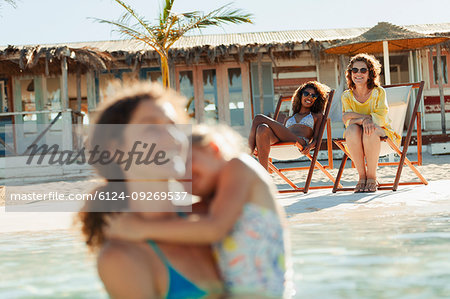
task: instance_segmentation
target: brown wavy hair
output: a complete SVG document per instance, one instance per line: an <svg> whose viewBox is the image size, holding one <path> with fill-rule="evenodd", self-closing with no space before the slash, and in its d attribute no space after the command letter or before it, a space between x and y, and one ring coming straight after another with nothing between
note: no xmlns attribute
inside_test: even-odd
<svg viewBox="0 0 450 299"><path fill-rule="evenodd" d="M311 108L311 113L323 113L326 103L328 99L327 97L330 90L328 86L317 81L308 81L300 86L294 93L292 97L292 108L293 114L297 113L301 110L302 104L301 99L302 93L306 88L310 88L314 89L318 97L315 102Z"/></svg>
<svg viewBox="0 0 450 299"><path fill-rule="evenodd" d="M361 61L366 63L369 73L369 77L367 83L368 89L372 89L380 86L380 81L381 65L379 61L372 55L366 53L362 53L356 55L351 58L346 71L346 79L348 87L353 90L356 86L352 80L352 73L351 69L353 68L353 64L357 61Z"/></svg>
<svg viewBox="0 0 450 299"><path fill-rule="evenodd" d="M132 118L134 112L142 101L171 102L177 113L177 120L181 123L187 123L187 114L182 107L186 99L173 91L167 90L158 84L152 83L135 82L125 87L116 82L116 90L115 95L110 99L104 102L95 118L95 126L88 139L95 141L95 145L100 147L100 149L107 149L113 141L121 142L123 137L123 131L126 126L114 126L114 129L105 129L106 125L113 124L125 125L129 123ZM112 205L110 200L107 205L97 200L88 201L80 213L78 213L78 219L81 224L81 228L86 244L92 248L97 248L104 243L105 237L103 233L104 217L105 215L117 212L125 209L128 205L127 201L116 201ZM119 165L115 163L107 163L105 166L100 163L94 163L93 165L100 176L105 179L106 184L93 191L92 193L108 192L112 195L112 192L123 193L127 194L127 190L125 178ZM111 173L119 174L119 178L109 179ZM103 212L94 212L99 210Z"/></svg>

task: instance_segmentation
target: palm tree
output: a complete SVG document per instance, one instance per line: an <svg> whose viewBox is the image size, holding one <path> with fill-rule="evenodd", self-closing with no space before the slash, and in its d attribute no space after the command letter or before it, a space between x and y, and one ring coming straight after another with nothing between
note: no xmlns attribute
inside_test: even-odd
<svg viewBox="0 0 450 299"><path fill-rule="evenodd" d="M113 25L118 32L125 36L134 40L140 41L148 45L152 48L159 54L161 62L161 68L163 83L164 87L170 87L169 78L168 54L170 49L176 41L189 31L196 29L202 29L211 26L219 26L226 23L238 24L241 23L252 23L251 19L252 15L244 12L238 9L232 9L230 4L225 5L206 14L202 12L198 11L183 13L174 13L172 9L175 0L163 0L162 7L157 24L152 24L143 17L139 15L127 4L123 1L119 0L114 0L125 9L124 14L116 21L112 21L94 18L99 22Z"/></svg>

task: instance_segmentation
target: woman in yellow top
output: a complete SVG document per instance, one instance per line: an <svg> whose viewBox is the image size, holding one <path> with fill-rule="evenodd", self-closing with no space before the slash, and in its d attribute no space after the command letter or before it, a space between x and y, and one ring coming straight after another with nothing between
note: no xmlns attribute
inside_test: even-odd
<svg viewBox="0 0 450 299"><path fill-rule="evenodd" d="M359 180L355 188L355 192L375 192L378 186L376 175L380 150L380 137L387 136L392 139L395 143L400 144L401 137L392 130L388 116L388 108L385 90L380 86L379 77L381 70L381 64L374 56L366 54L358 54L351 58L350 62L346 71L346 78L349 89L344 92L341 97L343 112L343 121L346 127L344 135L351 158L355 165L359 175Z"/></svg>

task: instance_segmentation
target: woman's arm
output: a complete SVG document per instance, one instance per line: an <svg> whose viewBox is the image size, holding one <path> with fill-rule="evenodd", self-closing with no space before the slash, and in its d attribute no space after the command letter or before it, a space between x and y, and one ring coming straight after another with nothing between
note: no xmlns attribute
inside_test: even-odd
<svg viewBox="0 0 450 299"><path fill-rule="evenodd" d="M363 125L363 121L366 119L372 120L370 119L372 119L371 115L362 114L354 112L344 112L343 115L343 122L347 124L348 127L350 124L354 124Z"/></svg>
<svg viewBox="0 0 450 299"><path fill-rule="evenodd" d="M341 98L342 108L343 114L342 119L346 127L347 127L352 124L357 124L362 126L365 119L371 119L371 115L362 114L355 112L353 107L352 100L352 96L350 91L347 91L342 94Z"/></svg>
<svg viewBox="0 0 450 299"><path fill-rule="evenodd" d="M348 121L347 126L347 127L352 124L356 124L362 126L363 130L366 135L371 135L376 129L376 127L371 115L359 114L360 113L350 112L345 112L343 118L344 123Z"/></svg>
<svg viewBox="0 0 450 299"><path fill-rule="evenodd" d="M250 187L252 183L253 177L247 166L241 161L237 159L232 159L225 168L220 176L215 197L212 201L208 215L192 217L188 219L176 219L157 221L140 219L129 213L124 214L109 218L107 221L109 225L105 228L105 232L108 237L138 241L148 239L165 242L207 244L219 241L225 237L233 227L240 215L243 207L248 199Z"/></svg>
<svg viewBox="0 0 450 299"><path fill-rule="evenodd" d="M302 153L306 155L307 154L311 151L310 150L315 148L317 144L317 141L319 137L319 131L321 122L322 124L323 114L319 113L315 114L314 115L314 121L313 136L309 144L308 144L303 148Z"/></svg>

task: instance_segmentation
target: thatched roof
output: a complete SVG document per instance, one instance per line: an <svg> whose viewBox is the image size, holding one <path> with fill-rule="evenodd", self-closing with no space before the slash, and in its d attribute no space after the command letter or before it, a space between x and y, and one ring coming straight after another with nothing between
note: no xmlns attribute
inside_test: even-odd
<svg viewBox="0 0 450 299"><path fill-rule="evenodd" d="M420 48L440 43L448 40L450 37L432 35L415 32L403 27L386 22L380 22L375 26L358 36L344 41L333 46L325 50L326 53L333 54L346 54L351 55L364 52L367 53L379 53L383 52L383 41L389 41L389 51L395 52Z"/></svg>
<svg viewBox="0 0 450 299"><path fill-rule="evenodd" d="M60 46L49 47L33 46L18 47L10 46L0 50L0 73L5 74L12 75L61 74L61 61L63 57L67 58L69 70L77 70L83 73L90 69L99 70L106 70L111 66L113 59L109 53L100 51L96 49L87 47L77 48L68 47L64 45Z"/></svg>
<svg viewBox="0 0 450 299"><path fill-rule="evenodd" d="M323 50L331 45L360 36L367 32L370 28L348 28L346 29L305 30L297 30L270 32L224 34L185 36L176 42L170 52L170 58L173 63L188 64L198 63L201 59L212 64L223 60L234 59L238 61L251 60L256 59L258 51L268 54L272 60L278 57L294 58L303 50L311 51L316 60L323 54ZM135 41L127 40L113 41L82 42L59 44L52 44L37 46L16 46L0 47L0 73L5 73L13 75L24 74L60 73L60 61L62 56L68 56L69 72L79 69L84 72L90 69L104 70L111 66L112 61L120 61L135 69L145 62L150 63L158 63L158 54L146 45ZM440 24L432 24L403 26L406 30L413 31L417 34L428 34L450 36L450 22Z"/></svg>

